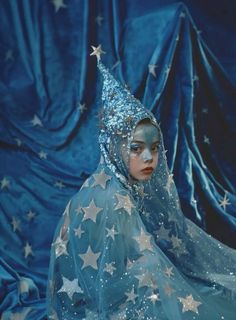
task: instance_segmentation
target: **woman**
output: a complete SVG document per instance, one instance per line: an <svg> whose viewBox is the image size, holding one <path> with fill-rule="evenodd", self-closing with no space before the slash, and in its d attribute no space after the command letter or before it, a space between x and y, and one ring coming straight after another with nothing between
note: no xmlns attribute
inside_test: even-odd
<svg viewBox="0 0 236 320"><path fill-rule="evenodd" d="M81 189L70 201L58 226L52 248L49 276L48 299L48 309L49 319L132 319L185 320L189 319L214 320L219 319L232 320L236 318L235 302L236 282L236 255L234 251L215 240L183 216L172 176L168 171L160 129L153 115L111 76L102 63L98 61L98 66L103 76L103 112L99 142L101 150L101 160L95 173L87 179Z"/></svg>

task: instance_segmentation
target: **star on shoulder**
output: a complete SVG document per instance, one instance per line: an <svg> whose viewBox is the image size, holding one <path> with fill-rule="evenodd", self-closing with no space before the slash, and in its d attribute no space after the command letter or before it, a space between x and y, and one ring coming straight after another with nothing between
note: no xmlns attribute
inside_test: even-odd
<svg viewBox="0 0 236 320"><path fill-rule="evenodd" d="M115 195L117 199L118 202L115 207L115 210L124 209L130 216L132 213L132 209L135 208L135 207L128 194L127 195L123 195L116 193Z"/></svg>
<svg viewBox="0 0 236 320"><path fill-rule="evenodd" d="M112 176L107 175L103 169L102 171L97 174L93 174L94 181L92 185L90 186L92 187L99 186L103 189L106 189L107 182L111 180L112 178Z"/></svg>

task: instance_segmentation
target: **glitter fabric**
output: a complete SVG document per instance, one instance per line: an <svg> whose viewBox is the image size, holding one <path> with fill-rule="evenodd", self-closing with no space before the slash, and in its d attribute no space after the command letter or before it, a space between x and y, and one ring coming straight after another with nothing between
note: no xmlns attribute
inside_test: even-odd
<svg viewBox="0 0 236 320"><path fill-rule="evenodd" d="M122 87L99 60L98 66L103 78L103 108L99 141L101 152L101 160L96 171L87 179L82 187L69 203L58 225L52 245L47 298L49 319L123 319L188 320L192 319L209 320L236 320L236 303L235 299L236 285L236 252L208 235L189 220L185 218L181 210L172 174L167 166L161 131L153 115L126 89ZM122 149L130 156L130 145L137 124L147 117L159 130L158 166L148 181L137 181L130 176L129 168L123 159Z"/></svg>

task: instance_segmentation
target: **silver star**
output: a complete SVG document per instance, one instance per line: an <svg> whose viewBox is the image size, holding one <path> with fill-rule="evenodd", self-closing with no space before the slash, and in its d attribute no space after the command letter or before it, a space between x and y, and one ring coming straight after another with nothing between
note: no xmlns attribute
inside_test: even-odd
<svg viewBox="0 0 236 320"><path fill-rule="evenodd" d="M153 294L147 298L151 300L154 305L156 301L160 301L160 298L159 293L155 293L157 294Z"/></svg>
<svg viewBox="0 0 236 320"><path fill-rule="evenodd" d="M128 195L124 196L125 195L116 194L116 199L117 197L118 202L115 207L114 210L123 209L130 215L132 214L132 208L136 208L135 207L130 198Z"/></svg>
<svg viewBox="0 0 236 320"><path fill-rule="evenodd" d="M108 181L112 179L112 177L108 175L104 172L104 171L103 169L101 172L97 174L93 174L94 181L92 185L91 186L93 187L98 185L102 187L104 190L106 187L107 180Z"/></svg>
<svg viewBox="0 0 236 320"><path fill-rule="evenodd" d="M20 147L22 145L22 141L18 138L13 139L16 141L18 147Z"/></svg>
<svg viewBox="0 0 236 320"><path fill-rule="evenodd" d="M154 251L153 247L150 242L151 240L151 236L150 236L146 234L145 233L143 229L141 229L141 232L139 236L133 237L138 243L139 245L140 251L148 250L153 251Z"/></svg>
<svg viewBox="0 0 236 320"><path fill-rule="evenodd" d="M62 276L63 284L58 293L62 292L66 292L71 301L74 294L75 293L83 293L82 289L81 288L78 284L78 279L76 278L72 280L70 280Z"/></svg>
<svg viewBox="0 0 236 320"><path fill-rule="evenodd" d="M202 111L202 113L207 114L208 114L208 109L207 108L203 108Z"/></svg>
<svg viewBox="0 0 236 320"><path fill-rule="evenodd" d="M183 313L187 311L192 311L198 314L198 308L202 303L199 301L194 300L192 294L189 294L191 295L187 295L185 298L179 297L178 296L178 300L182 303L182 311Z"/></svg>
<svg viewBox="0 0 236 320"><path fill-rule="evenodd" d="M163 152L163 156L165 160L167 160L167 156L166 155L168 151L169 150L164 150Z"/></svg>
<svg viewBox="0 0 236 320"><path fill-rule="evenodd" d="M162 239L170 241L169 236L170 229L169 231L169 229L165 229L165 228L162 224L160 228L157 232L156 230L157 238L157 240L162 240Z"/></svg>
<svg viewBox="0 0 236 320"><path fill-rule="evenodd" d="M225 193L224 198L219 201L219 205L222 207L223 207L224 210L226 210L226 206L231 204L229 201L228 197L227 199L227 193Z"/></svg>
<svg viewBox="0 0 236 320"><path fill-rule="evenodd" d="M112 276L113 274L116 269L116 267L114 267L115 262L110 262L112 263L106 263L105 266L104 271L105 271L111 274Z"/></svg>
<svg viewBox="0 0 236 320"><path fill-rule="evenodd" d="M152 74L156 79L156 73L155 68L156 70L157 66L152 64L150 64L148 65L149 73Z"/></svg>
<svg viewBox="0 0 236 320"><path fill-rule="evenodd" d="M98 259L101 254L101 252L94 253L89 245L86 253L82 254L79 254L79 255L83 261L83 264L82 269L88 266L90 266L95 269L98 269L97 262Z"/></svg>
<svg viewBox="0 0 236 320"><path fill-rule="evenodd" d="M90 219L94 222L96 223L96 220L98 213L102 211L104 209L102 208L97 207L94 201L95 200L92 200L89 205L88 207L83 207L82 209L84 212L85 213L82 221Z"/></svg>
<svg viewBox="0 0 236 320"><path fill-rule="evenodd" d="M56 181L54 184L54 186L60 188L58 189L63 189L65 186L62 181Z"/></svg>
<svg viewBox="0 0 236 320"><path fill-rule="evenodd" d="M99 47L91 46L93 50L93 52L89 55L91 56L95 55L96 56L98 61L100 60L101 56L101 54L105 54L105 51L102 50L101 45L97 46Z"/></svg>
<svg viewBox="0 0 236 320"><path fill-rule="evenodd" d="M54 246L55 246L55 250L56 258L60 257L62 255L68 255L67 248L67 246L68 240L63 240L60 235L59 237L57 237L56 241L51 245Z"/></svg>
<svg viewBox="0 0 236 320"><path fill-rule="evenodd" d="M77 229L75 228L74 227L75 236L78 236L76 237L81 238L82 235L85 231L82 230L80 225Z"/></svg>
<svg viewBox="0 0 236 320"><path fill-rule="evenodd" d="M115 235L120 233L116 232L118 231L115 231L115 226L113 225L111 229L107 228L106 227L107 233L106 237L110 237L109 236L114 240Z"/></svg>
<svg viewBox="0 0 236 320"><path fill-rule="evenodd" d="M184 244L181 245L181 246L170 249L168 249L169 251L173 253L173 254L179 258L181 255L185 255L189 253L186 251L186 248Z"/></svg>
<svg viewBox="0 0 236 320"><path fill-rule="evenodd" d="M36 115L34 115L34 117L31 121L32 125L35 126L41 126L42 127L43 126L42 122L38 116Z"/></svg>
<svg viewBox="0 0 236 320"><path fill-rule="evenodd" d="M64 8L68 7L64 4L63 0L52 0L52 2L55 8L55 12L57 13L61 8Z"/></svg>
<svg viewBox="0 0 236 320"><path fill-rule="evenodd" d="M180 18L185 18L186 16L185 12L181 12L180 14Z"/></svg>
<svg viewBox="0 0 236 320"><path fill-rule="evenodd" d="M150 272L146 271L145 273L138 275L134 276L139 280L139 284L138 287L140 288L145 286L149 287L153 287L152 274Z"/></svg>
<svg viewBox="0 0 236 320"><path fill-rule="evenodd" d="M198 81L199 81L199 77L195 74L193 78L193 82Z"/></svg>
<svg viewBox="0 0 236 320"><path fill-rule="evenodd" d="M209 144L210 144L210 142L209 138L205 135L204 136L204 143Z"/></svg>
<svg viewBox="0 0 236 320"><path fill-rule="evenodd" d="M34 219L36 215L36 213L31 211L31 209L27 214L27 219L30 221Z"/></svg>
<svg viewBox="0 0 236 320"><path fill-rule="evenodd" d="M42 159L47 159L47 153L42 150L38 153L38 154L41 160Z"/></svg>
<svg viewBox="0 0 236 320"><path fill-rule="evenodd" d="M182 240L179 238L173 235L172 235L170 239L172 243L174 249L175 248L180 247L182 243Z"/></svg>
<svg viewBox="0 0 236 320"><path fill-rule="evenodd" d="M169 278L174 275L172 271L173 269L173 267L168 268L167 266L164 272Z"/></svg>
<svg viewBox="0 0 236 320"><path fill-rule="evenodd" d="M32 256L34 255L32 248L32 247L28 242L27 240L25 247L24 248L24 257L27 259L29 255L33 255Z"/></svg>
<svg viewBox="0 0 236 320"><path fill-rule="evenodd" d="M84 103L79 102L78 110L82 113L81 114L87 109L86 106L86 104Z"/></svg>
<svg viewBox="0 0 236 320"><path fill-rule="evenodd" d="M17 230L21 231L21 226L20 228L21 221L13 216L12 221L11 223L13 227L13 231L16 232Z"/></svg>
<svg viewBox="0 0 236 320"><path fill-rule="evenodd" d="M10 182L5 176L1 181L1 189L8 188L9 188L10 184Z"/></svg>
<svg viewBox="0 0 236 320"><path fill-rule="evenodd" d="M9 49L9 51L8 49L5 55L5 61L12 60L14 60L13 54L13 50Z"/></svg>
<svg viewBox="0 0 236 320"><path fill-rule="evenodd" d="M102 24L102 22L104 19L102 16L98 15L95 20L98 26L101 26Z"/></svg>
<svg viewBox="0 0 236 320"><path fill-rule="evenodd" d="M128 297L127 298L126 302L133 301L131 302L135 303L135 299L139 296L138 295L134 293L134 288L131 288L133 289L129 292L127 292L124 294Z"/></svg>

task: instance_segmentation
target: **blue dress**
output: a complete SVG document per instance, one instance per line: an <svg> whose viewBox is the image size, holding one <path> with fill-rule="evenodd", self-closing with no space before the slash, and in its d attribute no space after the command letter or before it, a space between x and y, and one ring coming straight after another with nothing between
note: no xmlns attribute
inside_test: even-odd
<svg viewBox="0 0 236 320"><path fill-rule="evenodd" d="M122 160L121 145L124 140L130 142L135 128L140 121L147 118L155 122L154 116L148 111L125 89L118 84L100 62L99 66L104 78L103 98L104 108L101 131L99 139L102 157L97 169L85 182L81 189L69 202L58 225L52 246L48 286L48 319L123 319L188 320L192 319L209 320L236 320L236 252L211 237L184 216L181 209L172 174L168 170L161 134L158 165L150 180L146 182L135 181L130 178L128 169Z"/></svg>

